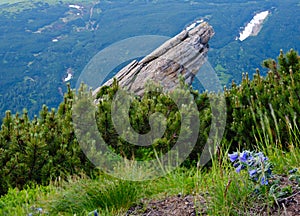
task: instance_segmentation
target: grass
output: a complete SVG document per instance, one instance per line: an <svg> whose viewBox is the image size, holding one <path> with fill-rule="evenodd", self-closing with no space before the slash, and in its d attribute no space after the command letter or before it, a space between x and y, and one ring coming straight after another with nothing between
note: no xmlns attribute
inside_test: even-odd
<svg viewBox="0 0 300 216"><path fill-rule="evenodd" d="M261 113L260 116L259 123L263 131L256 140L257 145L259 150L263 152L268 155L268 156L273 162L275 166L275 171L282 173L286 173L293 167L298 167L300 163L300 131L296 122L296 117L291 121L287 116L285 119L286 127L288 128L288 132L287 136L289 137L289 141L288 145L289 149L288 151L283 150L282 147L281 134L278 128L278 120L274 113L274 110L270 104L271 115L275 124L275 130L276 132L274 136L271 131L271 127L269 123L269 119Z"/></svg>
<svg viewBox="0 0 300 216"><path fill-rule="evenodd" d="M55 192L54 188L47 186L48 187L40 186L33 186L35 187L28 188L24 190L20 191L17 189L9 189L8 193L4 196L0 198L0 215L25 215L29 213L34 208L36 203L40 198L41 200L44 196L48 196L53 192Z"/></svg>
<svg viewBox="0 0 300 216"><path fill-rule="evenodd" d="M132 204L139 203L142 198L153 199L162 199L169 196L174 196L178 194L202 194L207 201L207 205L209 215L239 215L257 205L255 197L251 196L255 186L247 177L247 172L237 174L228 160L227 156L227 152L223 152L219 157L214 159L211 169L205 171L194 168L190 169L180 168L164 177L155 180L140 182L134 182L119 180L101 173L97 179L89 179L85 177L70 178L68 181L58 181L47 187L37 187L20 191L12 190L5 196L0 199L0 215L24 215L34 211L33 208L42 208L44 212L48 212L52 215L87 215L95 210L101 215L123 215ZM280 150L275 150L273 155L268 155L279 171L284 171L283 167L296 167L299 163L300 152L298 150L283 154L278 154Z"/></svg>

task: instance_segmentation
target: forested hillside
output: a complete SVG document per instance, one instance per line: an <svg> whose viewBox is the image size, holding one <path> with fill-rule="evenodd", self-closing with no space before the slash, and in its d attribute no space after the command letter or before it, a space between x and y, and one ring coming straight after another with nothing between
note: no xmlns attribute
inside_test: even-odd
<svg viewBox="0 0 300 216"><path fill-rule="evenodd" d="M250 79L256 68L260 68L262 76L268 71L260 66L261 59L270 58L276 58L276 53L280 49L287 50L291 48L299 49L299 10L300 6L298 0L258 1L203 1L149 0L137 1L133 0L115 1L82 1L56 0L38 1L20 0L8 1L0 1L0 117L4 117L6 110L22 112L22 108L27 108L28 114L31 118L38 113L44 103L50 108L56 108L63 99L63 92L67 91L65 79L70 73L74 77L69 81L73 89L82 71L95 54L114 43L127 38L143 35L161 35L171 37L175 35L197 19L203 19L211 24L214 28L216 33L210 44L209 60L219 76L222 83L230 86L231 80L241 82L241 72L249 72ZM235 40L241 31L251 20L255 14L267 10L271 13L265 21L259 34L244 41Z"/></svg>

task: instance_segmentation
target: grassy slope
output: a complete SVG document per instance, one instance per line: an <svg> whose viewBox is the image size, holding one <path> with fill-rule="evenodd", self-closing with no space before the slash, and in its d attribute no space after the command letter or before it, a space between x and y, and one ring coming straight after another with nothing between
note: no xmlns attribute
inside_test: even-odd
<svg viewBox="0 0 300 216"><path fill-rule="evenodd" d="M247 172L237 174L225 156L227 152L223 152L222 166L219 160L215 160L212 168L208 171L201 171L194 169L179 169L162 178L146 182L129 182L118 180L102 174L97 180L89 180L84 177L78 178L70 178L68 182L59 181L48 187L39 187L21 191L11 190L8 195L0 199L0 205L6 213L13 215L24 215L33 212L33 208L41 207L44 212L48 212L52 215L85 215L97 209L100 215L123 215L129 207L143 198L154 199L162 199L166 197L181 194L190 194L194 193L201 194L208 200L207 205L210 215L235 215L245 211L245 210L257 205L257 198L249 196L252 192L255 186L251 181L247 179ZM300 153L298 149L288 154L281 154L279 149L275 149L272 153L269 154L270 160L274 163L277 173L287 174L286 167L297 167L299 164ZM263 201L265 197L261 199L261 206L267 203L267 199ZM230 187L227 186L230 181Z"/></svg>

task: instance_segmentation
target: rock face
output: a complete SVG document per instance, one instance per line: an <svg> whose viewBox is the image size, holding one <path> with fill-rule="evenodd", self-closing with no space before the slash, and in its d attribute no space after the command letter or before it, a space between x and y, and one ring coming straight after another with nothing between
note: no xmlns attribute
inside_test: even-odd
<svg viewBox="0 0 300 216"><path fill-rule="evenodd" d="M135 60L133 61L118 72L115 77L119 83L119 86L138 95L143 95L146 83L150 80L155 83L158 83L162 85L164 91L170 91L176 87L180 80L179 77L183 77L187 84L191 84L196 74L205 62L209 47L208 43L214 34L213 28L207 22L195 22L189 27L185 29L177 35L167 41L140 61ZM113 83L113 79L111 79L102 85L110 86ZM100 87L94 91L94 94L99 91Z"/></svg>

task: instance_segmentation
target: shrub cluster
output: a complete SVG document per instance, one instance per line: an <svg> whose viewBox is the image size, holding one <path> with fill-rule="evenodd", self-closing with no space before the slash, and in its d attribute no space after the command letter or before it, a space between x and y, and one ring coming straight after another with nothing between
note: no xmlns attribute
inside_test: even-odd
<svg viewBox="0 0 300 216"><path fill-rule="evenodd" d="M136 97L132 99L130 108L129 110L123 109L124 115L129 115L130 124L136 133L141 134L146 134L152 130L157 130L157 135L163 127L157 123L162 119L157 119L157 121L152 121L154 125L150 126L150 116L155 113L160 113L166 118L165 125L166 129L162 137L157 137L151 146L138 146L128 142L124 137L120 136L115 129L114 123L123 124L122 119L116 120L113 124L111 109L115 93L119 88L115 81L112 87L99 92L97 96L99 103L96 117L98 128L103 136L104 140L118 153L128 158L134 158L138 160L143 160L154 159L157 152L164 154L170 150L178 141L179 135L182 143L183 139L186 146L195 144L194 149L189 158L187 164L198 159L199 155L202 151L207 139L209 133L211 120L210 97L207 93L200 94L197 92L187 88L187 86L167 94L157 87L152 87L141 97ZM182 103L188 108L179 110L178 105L171 98L181 98L185 99L191 96L196 105L198 110L193 110L188 101ZM199 134L192 134L193 121L197 118L199 119ZM196 144L191 142L190 137L198 137ZM187 125L182 123L183 117L188 121ZM140 143L147 142L147 140L136 140Z"/></svg>
<svg viewBox="0 0 300 216"><path fill-rule="evenodd" d="M243 149L255 149L255 145L264 143L266 141L270 140L270 145L275 145L287 149L291 142L286 134L290 134L290 123L295 123L292 125L299 125L300 121L299 117L300 111L300 57L296 51L290 50L285 56L281 50L277 61L270 59L266 60L262 63L269 71L265 77L262 77L258 69L252 80L249 79L248 74L243 75L242 83L238 85L233 82L231 89L225 89L225 97L226 95L228 117L225 138L226 142L231 144L231 149L234 150L238 148Z"/></svg>
<svg viewBox="0 0 300 216"><path fill-rule="evenodd" d="M39 119L36 117L32 120L29 119L25 109L22 115L12 115L10 111L6 112L1 129L0 134L0 195L6 193L9 187L15 188L16 187L21 188L25 185L32 184L49 184L49 182L59 176L64 177L69 175L78 174L82 172L89 174L94 167L90 163L82 152L77 142L72 125L72 114L71 110L74 93L69 89L63 101L56 112L54 109L50 110L44 105L41 111Z"/></svg>

